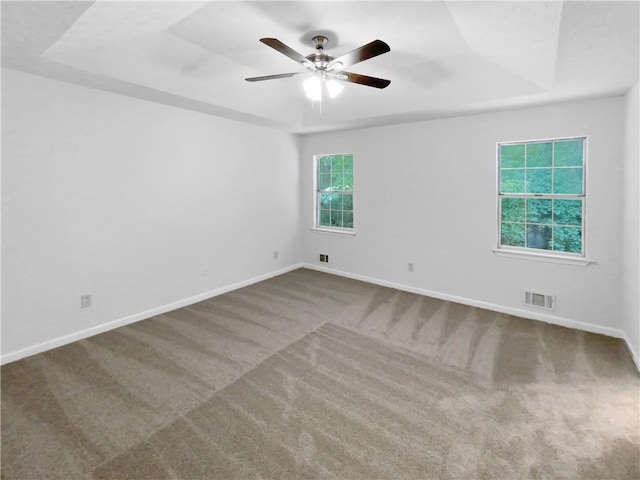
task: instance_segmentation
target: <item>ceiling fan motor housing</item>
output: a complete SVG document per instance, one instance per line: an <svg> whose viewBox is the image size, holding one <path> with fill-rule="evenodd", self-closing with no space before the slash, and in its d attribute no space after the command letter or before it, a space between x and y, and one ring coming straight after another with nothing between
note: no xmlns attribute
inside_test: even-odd
<svg viewBox="0 0 640 480"><path fill-rule="evenodd" d="M334 57L328 54L324 54L324 47L328 39L324 36L315 36L313 38L314 46L318 52L308 55L306 58L315 64L316 69L321 70L326 70L328 63L332 61Z"/></svg>

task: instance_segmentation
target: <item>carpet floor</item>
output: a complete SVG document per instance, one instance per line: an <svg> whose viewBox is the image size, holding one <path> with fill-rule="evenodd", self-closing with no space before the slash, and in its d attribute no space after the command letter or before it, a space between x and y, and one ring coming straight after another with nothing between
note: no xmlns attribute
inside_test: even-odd
<svg viewBox="0 0 640 480"><path fill-rule="evenodd" d="M304 269L300 269L181 309L2 366L2 479L229 479L233 478L464 479L640 479L640 377L621 340L474 308Z"/></svg>

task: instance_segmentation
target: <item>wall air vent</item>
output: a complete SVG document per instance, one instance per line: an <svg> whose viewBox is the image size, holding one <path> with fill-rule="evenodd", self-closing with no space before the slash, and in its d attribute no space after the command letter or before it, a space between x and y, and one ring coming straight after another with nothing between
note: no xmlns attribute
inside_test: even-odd
<svg viewBox="0 0 640 480"><path fill-rule="evenodd" d="M549 310L553 310L555 307L555 298L553 295L549 295L525 291L524 301L525 305Z"/></svg>

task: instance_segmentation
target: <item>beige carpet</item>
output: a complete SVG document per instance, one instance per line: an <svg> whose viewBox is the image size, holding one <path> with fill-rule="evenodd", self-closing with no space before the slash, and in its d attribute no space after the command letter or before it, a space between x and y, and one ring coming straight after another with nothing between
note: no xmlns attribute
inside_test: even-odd
<svg viewBox="0 0 640 480"><path fill-rule="evenodd" d="M2 474L4 479L77 478L185 478L394 478L508 479L529 478L640 479L640 379L622 341L454 304L303 269L200 303L2 367Z"/></svg>

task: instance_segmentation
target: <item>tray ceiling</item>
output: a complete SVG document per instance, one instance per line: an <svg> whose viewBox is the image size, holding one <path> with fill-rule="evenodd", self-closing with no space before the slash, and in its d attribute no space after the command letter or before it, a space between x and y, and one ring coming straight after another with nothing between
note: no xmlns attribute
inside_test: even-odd
<svg viewBox="0 0 640 480"><path fill-rule="evenodd" d="M639 78L639 2L143 2L119 1L71 2L21 2L2 2L2 66L177 107L301 133L397 123L625 93ZM350 71L390 79L391 85L383 90L348 83L340 96L317 104L304 97L301 77L254 83L245 82L246 77L304 70L299 64L258 42L260 37L275 37L305 55L313 52L311 37L319 32L329 37L326 51L337 56L378 38L390 44L391 52L350 67Z"/></svg>

